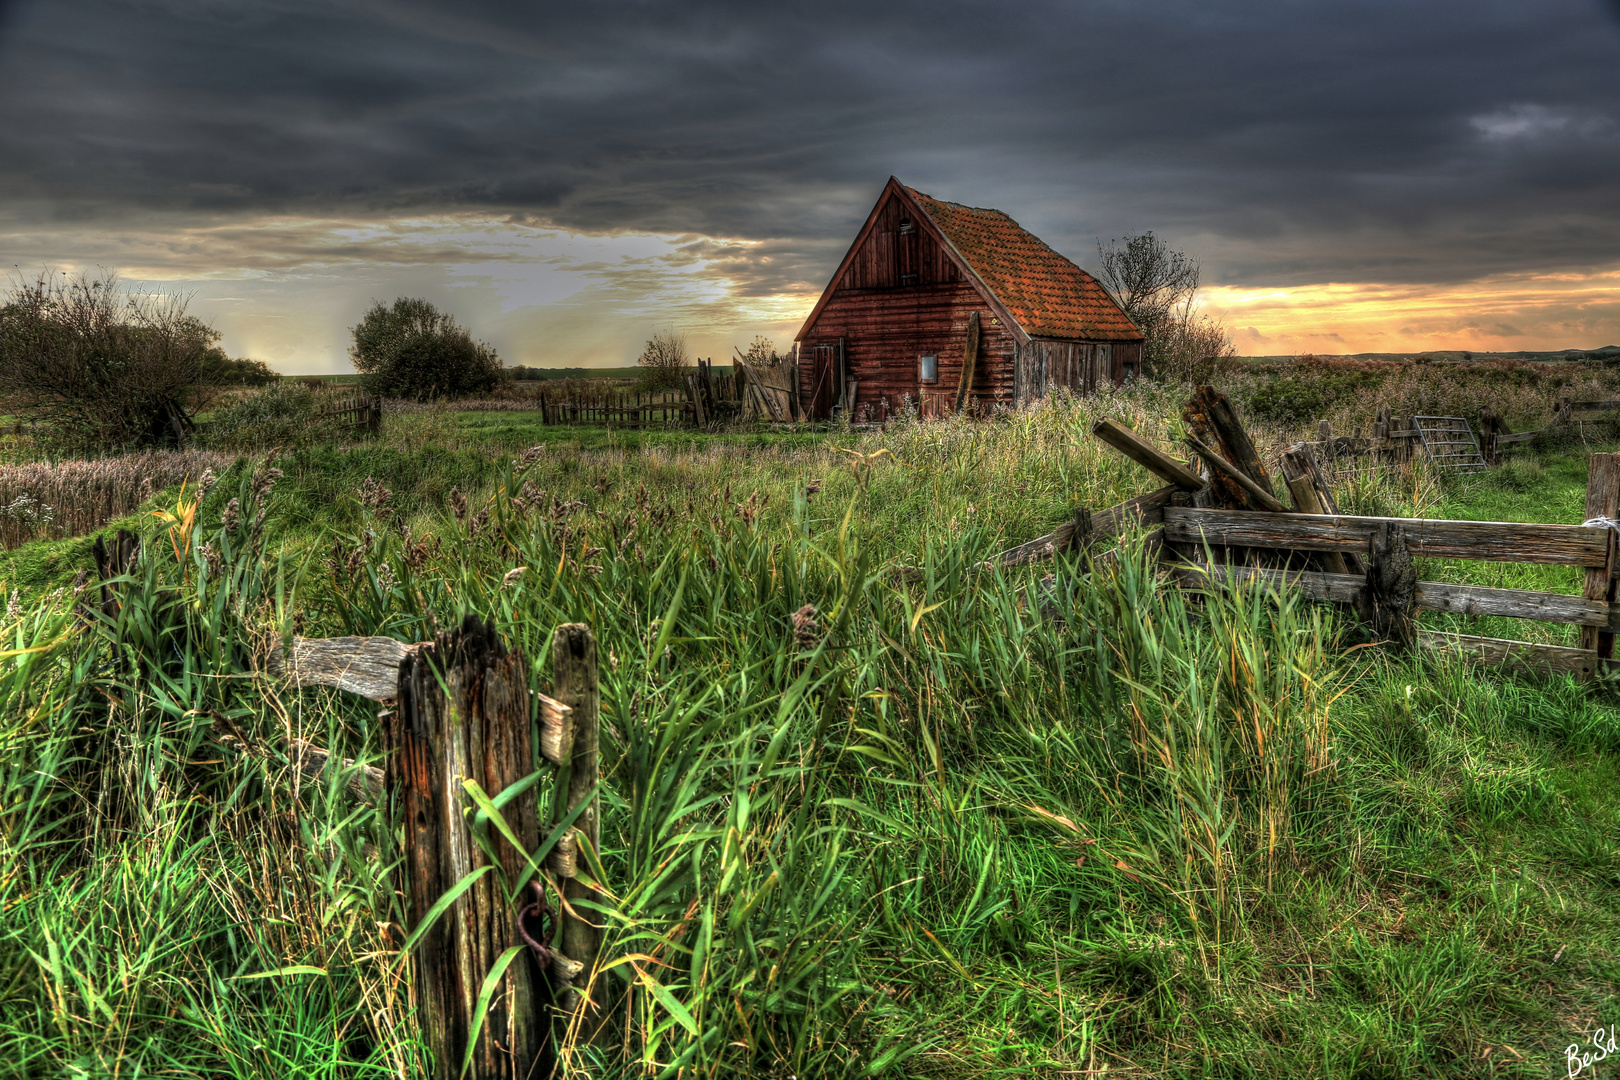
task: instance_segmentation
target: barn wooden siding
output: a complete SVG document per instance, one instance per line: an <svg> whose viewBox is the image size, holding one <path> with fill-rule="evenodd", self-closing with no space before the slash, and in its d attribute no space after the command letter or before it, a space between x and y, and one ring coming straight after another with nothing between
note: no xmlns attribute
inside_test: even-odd
<svg viewBox="0 0 1620 1080"><path fill-rule="evenodd" d="M1123 381L1127 374L1140 374L1140 342L1084 342L1032 339L1015 350L1013 366L1013 404L1021 405L1040 399L1055 389L1064 388L1078 394L1089 394Z"/></svg>
<svg viewBox="0 0 1620 1080"><path fill-rule="evenodd" d="M838 342L842 338L848 377L858 382L855 406L869 405L869 415L896 414L908 398L928 416L949 413L960 379L971 313L979 313L981 337L971 390L976 407L1014 404L1013 360L1017 341L1010 329L1000 323L974 287L961 281L906 288L903 292L891 289L841 289L824 309L810 338L801 343L799 358L801 397L808 415L824 416L828 404L826 366L835 362ZM938 355L938 381L929 385L918 385L919 356Z"/></svg>
<svg viewBox="0 0 1620 1080"><path fill-rule="evenodd" d="M872 229L854 254L832 298L817 318L813 333L800 346L801 399L809 416L823 416L836 398L828 372L842 338L847 377L857 382L855 413L865 404L870 415L897 414L907 399L928 415L943 415L954 401L963 363L969 315L980 314L981 338L972 391L975 402L1012 404L1014 334L999 322L987 303L913 209L891 196L878 211ZM931 385L918 384L918 359L928 354L938 355L938 380ZM901 223L910 220L911 229L903 232Z"/></svg>

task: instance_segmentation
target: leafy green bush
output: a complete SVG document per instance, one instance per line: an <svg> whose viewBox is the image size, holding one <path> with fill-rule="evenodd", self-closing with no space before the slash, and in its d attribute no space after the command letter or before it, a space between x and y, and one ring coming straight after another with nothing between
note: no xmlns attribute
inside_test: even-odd
<svg viewBox="0 0 1620 1080"><path fill-rule="evenodd" d="M501 363L493 347L478 341L450 315L441 312L424 299L398 298L390 308L378 301L353 329L354 342L349 354L369 393L420 400L455 398L494 390L501 378Z"/></svg>

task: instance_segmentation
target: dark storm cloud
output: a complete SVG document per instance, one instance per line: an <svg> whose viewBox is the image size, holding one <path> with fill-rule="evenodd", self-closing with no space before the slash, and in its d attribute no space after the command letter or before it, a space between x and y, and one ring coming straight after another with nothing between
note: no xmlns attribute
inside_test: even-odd
<svg viewBox="0 0 1620 1080"><path fill-rule="evenodd" d="M1610 73L1620 42L1613 6L1594 0L1483 2L1008 3L826 4L415 2L41 2L0 4L0 197L70 219L115 220L132 213L390 214L479 209L586 230L638 229L769 241L742 272L758 293L823 282L888 174L945 198L1005 209L1059 248L1089 263L1095 236L1152 228L1204 256L1214 278L1225 281L1456 280L1496 272L1610 263L1620 251L1620 101Z"/></svg>

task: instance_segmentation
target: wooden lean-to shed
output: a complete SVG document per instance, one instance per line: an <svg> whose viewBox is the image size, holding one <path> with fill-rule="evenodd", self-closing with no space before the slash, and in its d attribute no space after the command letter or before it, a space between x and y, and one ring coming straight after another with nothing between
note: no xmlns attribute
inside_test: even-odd
<svg viewBox="0 0 1620 1080"><path fill-rule="evenodd" d="M926 418L966 409L977 412L1024 405L1061 386L1080 394L1120 383L1140 370L1142 333L1093 277L1000 212L945 202L909 188L892 177L797 337L801 413L811 419L826 419L842 409L856 419L878 419L914 402Z"/></svg>

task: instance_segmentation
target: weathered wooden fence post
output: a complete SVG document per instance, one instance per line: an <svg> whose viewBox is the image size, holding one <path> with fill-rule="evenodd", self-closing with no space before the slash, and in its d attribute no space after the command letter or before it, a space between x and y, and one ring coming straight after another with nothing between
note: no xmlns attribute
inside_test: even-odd
<svg viewBox="0 0 1620 1080"><path fill-rule="evenodd" d="M1401 527L1389 524L1375 526L1369 547L1362 615L1377 638L1403 648L1411 648L1417 641L1415 613L1416 573Z"/></svg>
<svg viewBox="0 0 1620 1080"><path fill-rule="evenodd" d="M405 892L408 928L418 927L438 899L489 861L468 828L463 780L474 780L491 798L534 771L530 695L525 661L519 652L507 650L492 627L469 615L461 626L408 653L399 668L397 706L388 724L389 756L384 784L404 824L405 849L397 880ZM421 938L412 955L414 992L437 1080L460 1077L482 984L504 950L524 940L517 907L506 896L498 880L517 881L540 842L537 798L532 791L506 805L504 816L527 851L517 851L493 828L488 831L503 874L485 871ZM508 966L475 1041L468 1073L477 1079L523 1080L548 1074L550 994L534 951L525 947Z"/></svg>
<svg viewBox="0 0 1620 1080"><path fill-rule="evenodd" d="M1589 480L1585 506L1585 521L1605 519L1612 522L1620 518L1620 453L1593 454L1589 460ZM1583 595L1586 599L1613 602L1616 598L1616 564L1617 545L1615 532L1611 529L1609 533L1608 561L1604 567L1590 567L1586 570ZM1614 655L1614 633L1603 627L1587 626L1582 628L1581 647L1596 650L1599 659L1612 659Z"/></svg>
<svg viewBox="0 0 1620 1080"><path fill-rule="evenodd" d="M575 623L557 627L553 643L553 690L558 701L571 710L573 732L566 800L559 791L556 801L559 819L588 799L588 804L576 820L572 848L580 865L585 862L585 853L598 851L600 835L599 800L595 791L600 775L599 725L600 700L597 646L589 626ZM576 988L588 987L602 938L595 913L577 905L580 900L596 900L595 890L573 875L560 873L563 896L574 912L561 912L558 939L559 951L582 968L575 980ZM582 994L577 1005L585 1010L583 1029L588 1036L598 1030L604 1018L601 1013L602 987L597 986L587 1001ZM565 1009L576 1006L572 998L563 1002Z"/></svg>

